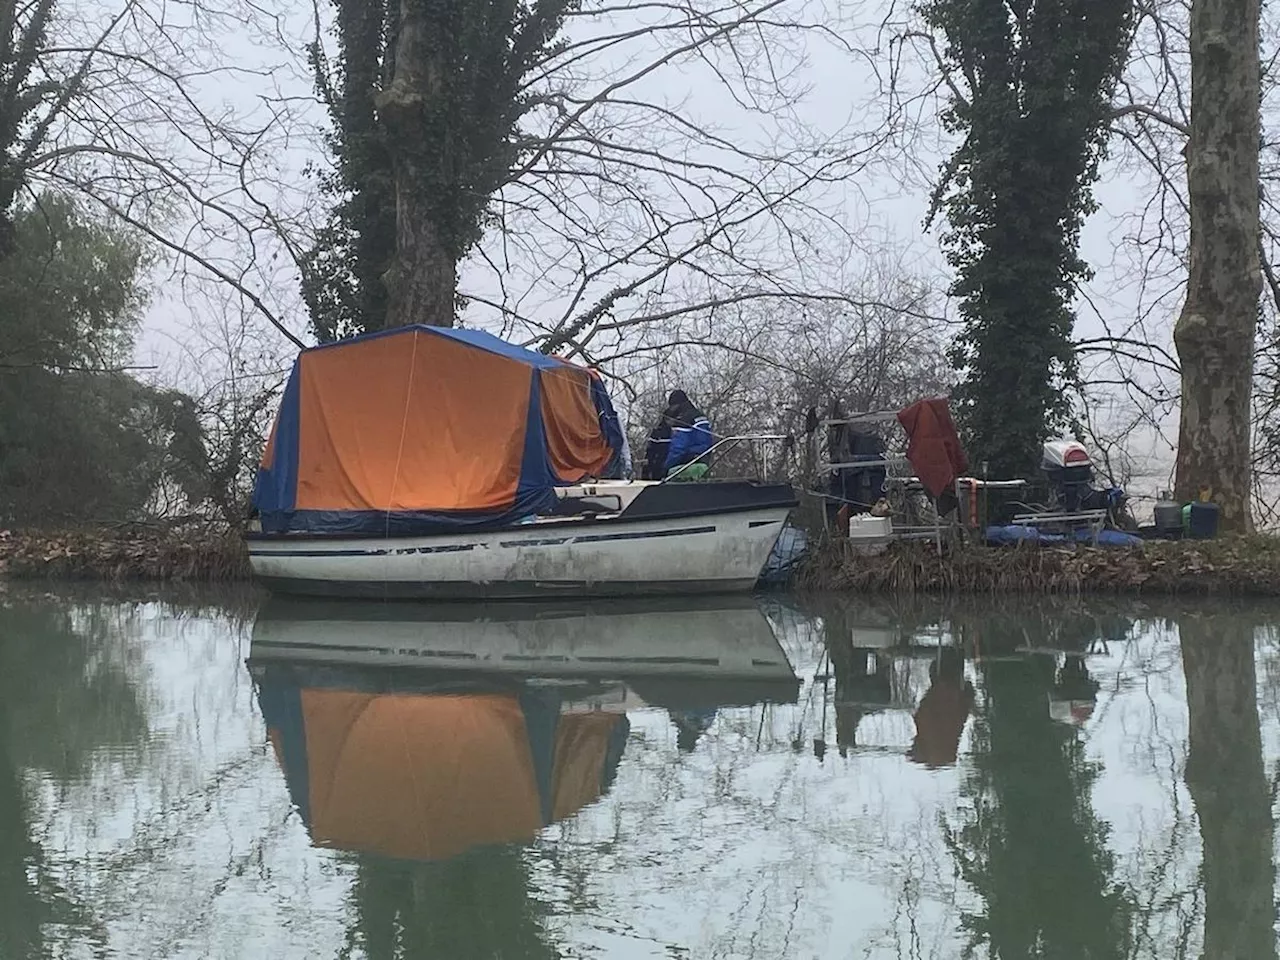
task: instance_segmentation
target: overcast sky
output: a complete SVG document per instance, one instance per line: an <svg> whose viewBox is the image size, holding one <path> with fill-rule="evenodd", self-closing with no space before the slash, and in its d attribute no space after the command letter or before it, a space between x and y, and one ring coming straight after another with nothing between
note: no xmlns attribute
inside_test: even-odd
<svg viewBox="0 0 1280 960"><path fill-rule="evenodd" d="M632 93L663 104L741 144L775 143L802 121L808 135L829 136L833 142L873 134L885 119L886 33L879 28L888 4L794 1L774 10L773 16L831 24L835 39L813 30L775 54L790 67L789 85L809 91L787 122L742 110L705 63L683 60L662 68L632 88ZM907 270L933 279L941 289L951 277L938 249L938 230L923 232L928 186L919 172L934 170L950 148L933 121L931 101L919 107L924 122L911 146L916 175L899 159L888 156L847 181L814 194L812 202L841 223L849 235L817 240L850 278L886 251ZM263 71L267 76L216 77L198 91L203 102L262 117L265 103L289 102L289 114L258 163L276 179L268 202L300 215L315 209L313 182L302 174L306 162L324 160L315 144L326 120L318 105L306 103L313 95L302 48L312 31L310 6L295 5L279 24L286 44L227 32L218 43L229 62ZM1077 336L1101 336L1104 317L1114 330L1138 311L1141 294L1136 284L1136 250L1125 242L1149 197L1150 185L1109 161L1096 191L1100 209L1085 227L1082 253L1098 272L1079 306ZM219 308L166 276L161 278L138 345L139 359L159 364L162 377L186 377L205 346L192 353L193 327L207 331ZM516 258L507 278L528 283L537 291L521 307L551 317L564 308L566 291L579 267L565 258L554 275L531 254L524 262L492 233L480 250L494 260L499 250ZM306 336L306 323L288 256L259 251L264 266L251 278L256 289L298 334ZM668 40L645 42L642 38L594 60L585 68L599 76L626 73ZM492 300L502 295L493 268L478 254L462 267L463 288ZM1158 477L1168 470L1168 450L1149 435L1131 452L1156 457L1143 471ZM519 226L527 247L555 260L559 255L554 236L538 237L536 225L526 221ZM286 368L294 348L257 319L267 350ZM1153 329L1167 341L1179 299L1175 295L1157 314ZM608 23L583 21L572 26L577 35L615 25L635 25L614 15ZM928 77L910 69L900 80L904 89L923 89ZM492 314L473 308L463 319L470 324L492 325ZM537 269L544 278L534 285L528 279ZM795 270L813 269L812 264L795 263Z"/></svg>

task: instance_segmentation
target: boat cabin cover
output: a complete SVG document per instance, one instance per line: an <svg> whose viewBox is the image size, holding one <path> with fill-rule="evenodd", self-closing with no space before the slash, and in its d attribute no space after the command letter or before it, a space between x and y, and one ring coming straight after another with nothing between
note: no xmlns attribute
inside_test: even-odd
<svg viewBox="0 0 1280 960"><path fill-rule="evenodd" d="M499 524L548 510L555 504L554 488L607 474L624 444L618 419L600 378L584 367L518 347L482 331L416 326L361 336L304 350L294 364L260 466L253 499L264 533L298 532L376 536L422 533L478 524Z"/></svg>

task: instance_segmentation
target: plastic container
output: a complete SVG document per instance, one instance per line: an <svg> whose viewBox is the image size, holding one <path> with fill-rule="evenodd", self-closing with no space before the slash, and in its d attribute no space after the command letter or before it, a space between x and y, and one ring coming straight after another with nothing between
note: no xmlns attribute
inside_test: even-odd
<svg viewBox="0 0 1280 960"><path fill-rule="evenodd" d="M865 514L850 518L847 535L850 539L871 538L888 538L892 533L892 521L890 517L877 517Z"/></svg>
<svg viewBox="0 0 1280 960"><path fill-rule="evenodd" d="M1178 531L1184 527L1182 508L1175 502L1171 500L1161 500L1156 502L1153 513L1153 523L1158 532L1173 532Z"/></svg>
<svg viewBox="0 0 1280 960"><path fill-rule="evenodd" d="M1193 539L1208 539L1216 537L1218 531L1220 508L1216 503L1206 502L1197 502L1189 505L1189 517L1187 525L1187 535Z"/></svg>

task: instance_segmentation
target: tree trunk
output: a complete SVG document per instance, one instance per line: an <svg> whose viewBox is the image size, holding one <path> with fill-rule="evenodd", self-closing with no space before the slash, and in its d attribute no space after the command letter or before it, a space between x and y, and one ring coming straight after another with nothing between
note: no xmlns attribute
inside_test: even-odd
<svg viewBox="0 0 1280 960"><path fill-rule="evenodd" d="M1221 528L1232 533L1252 530L1250 430L1254 338L1261 283L1257 250L1259 231L1259 34L1260 0L1192 0L1190 49L1192 66L1191 130L1187 153L1190 206L1190 269L1187 298L1175 329L1174 339L1182 370L1181 416L1175 489L1180 500L1198 499L1203 492L1221 507Z"/></svg>
<svg viewBox="0 0 1280 960"><path fill-rule="evenodd" d="M436 154L424 147L425 138L432 135L424 122L427 103L441 92L442 70L431 53L421 0L401 0L399 27L395 48L395 69L391 85L377 98L377 106L388 133L387 144L391 155L396 197L396 250L383 279L389 293L385 321L388 329L415 323L450 326L455 322L457 278L455 257L447 247L428 192L442 181L442 171L423 171L421 161Z"/></svg>
<svg viewBox="0 0 1280 960"><path fill-rule="evenodd" d="M1275 960L1273 838L1270 789L1263 763L1256 686L1253 626L1238 615L1180 618L1179 629L1189 714L1189 750L1185 776L1196 810L1201 838L1205 910L1203 956L1215 960Z"/></svg>

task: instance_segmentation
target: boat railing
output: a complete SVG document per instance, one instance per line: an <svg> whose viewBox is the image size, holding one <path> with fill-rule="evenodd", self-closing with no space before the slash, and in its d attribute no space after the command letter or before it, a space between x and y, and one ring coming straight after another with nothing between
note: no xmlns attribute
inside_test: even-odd
<svg viewBox="0 0 1280 960"><path fill-rule="evenodd" d="M729 436L717 438L710 448L690 461L677 467L666 476L662 482L670 482L697 464L702 463L707 464L713 455L726 453L744 443L754 444L761 442L785 442L791 439L788 435L778 434L751 434Z"/></svg>

